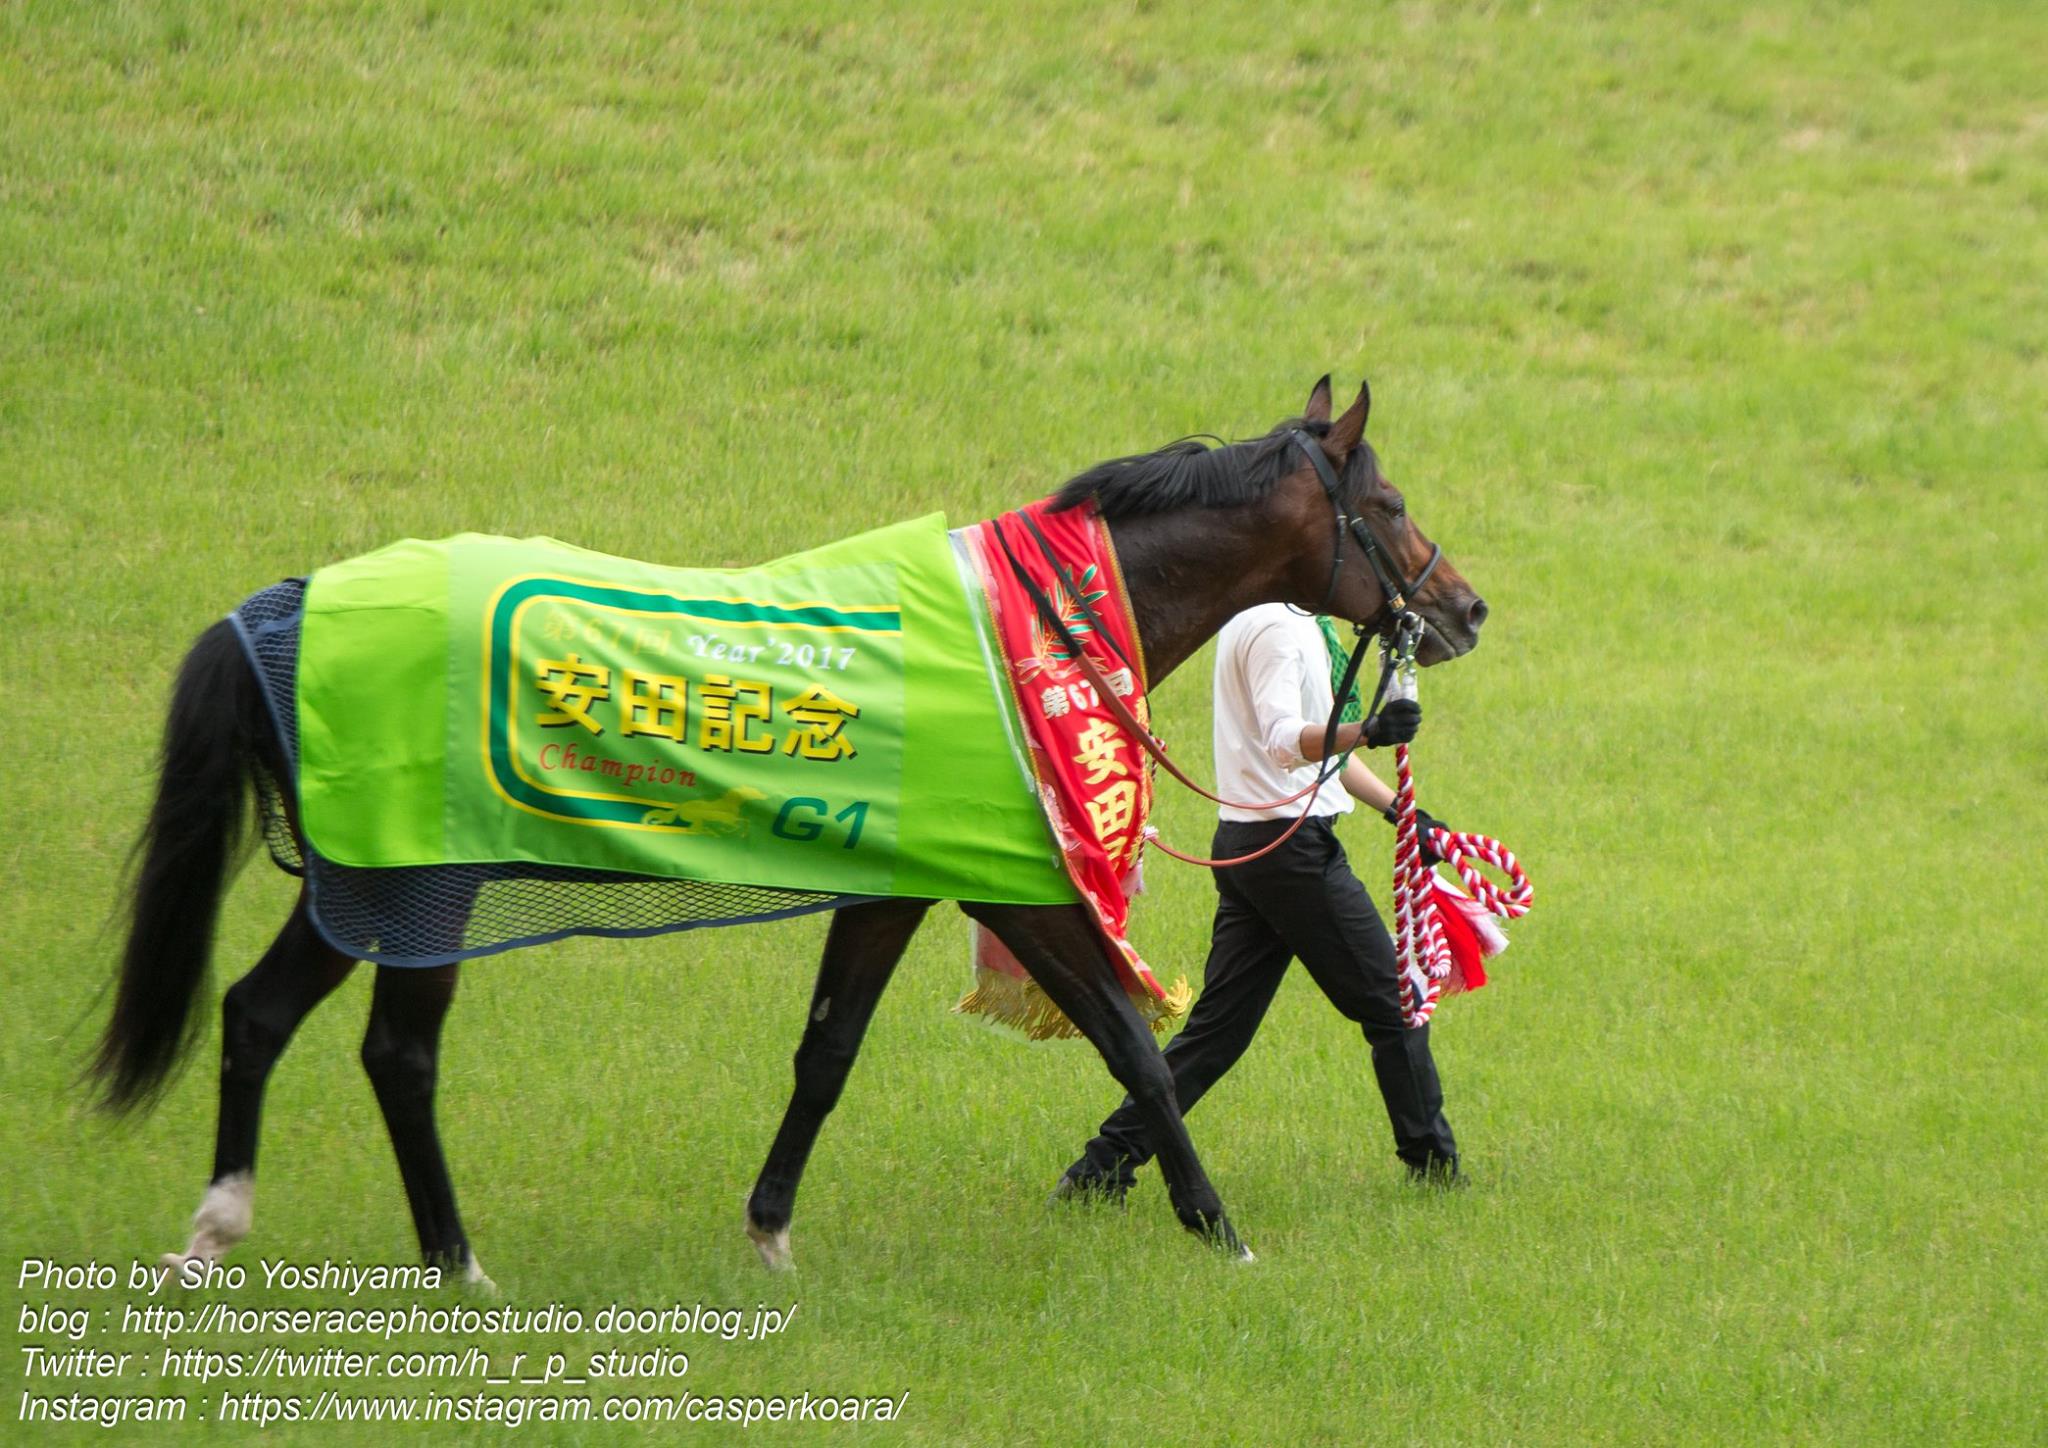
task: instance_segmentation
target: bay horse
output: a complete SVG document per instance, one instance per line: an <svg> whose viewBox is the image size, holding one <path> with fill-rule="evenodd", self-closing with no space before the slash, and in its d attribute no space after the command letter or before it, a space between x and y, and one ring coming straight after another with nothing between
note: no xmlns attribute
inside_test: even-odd
<svg viewBox="0 0 2048 1448"><path fill-rule="evenodd" d="M1403 595L1426 627L1417 662L1442 663L1474 647L1487 606L1413 522L1363 435L1371 401L1368 387L1333 421L1329 377L1315 384L1303 413L1257 439L1212 447L1193 439L1097 465L1063 485L1057 505L1097 507L1119 556L1152 685L1165 679L1240 610L1275 601L1348 619L1370 633L1392 628ZM148 1106L161 1094L201 1028L192 1004L205 979L219 905L231 876L256 770L289 778L256 678L226 621L204 632L183 663L169 705L160 781L129 888L131 921L110 1016L88 1070L102 1107L117 1112ZM1082 905L1022 906L962 902L963 911L996 934L1097 1051L1142 1112L1181 1224L1234 1256L1249 1258L1191 1144L1160 1049L1122 986L1093 919ZM874 1008L932 900L892 898L850 904L834 912L794 1069L794 1091L746 1207L745 1230L768 1268L793 1266L788 1233L798 1184L821 1126L839 1098ZM183 1251L164 1255L165 1271L220 1258L249 1231L261 1100L267 1078L298 1025L358 964L320 938L302 894L271 947L224 995L219 1109L212 1175ZM489 1287L461 1223L434 1116L438 1046L459 966L378 967L361 1059L385 1119L425 1260L454 1278Z"/></svg>

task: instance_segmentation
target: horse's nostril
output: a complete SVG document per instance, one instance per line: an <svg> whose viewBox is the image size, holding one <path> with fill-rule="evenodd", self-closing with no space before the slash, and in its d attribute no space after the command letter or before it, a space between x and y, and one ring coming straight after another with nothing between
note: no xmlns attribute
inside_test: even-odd
<svg viewBox="0 0 2048 1448"><path fill-rule="evenodd" d="M1488 606L1482 598L1475 598L1467 610L1467 621L1472 629L1477 630L1486 620L1488 613Z"/></svg>

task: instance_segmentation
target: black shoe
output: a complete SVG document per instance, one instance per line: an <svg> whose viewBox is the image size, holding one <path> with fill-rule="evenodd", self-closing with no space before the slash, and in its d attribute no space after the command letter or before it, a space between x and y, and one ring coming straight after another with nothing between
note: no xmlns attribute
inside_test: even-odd
<svg viewBox="0 0 2048 1448"><path fill-rule="evenodd" d="M1063 1175L1048 1200L1049 1205L1075 1201L1087 1203L1108 1203L1123 1208L1131 1183L1095 1173L1084 1159L1068 1169Z"/></svg>
<svg viewBox="0 0 2048 1448"><path fill-rule="evenodd" d="M1425 1164L1408 1163L1407 1176L1411 1185L1447 1191L1462 1190L1469 1188L1469 1179L1462 1172L1457 1158L1433 1157Z"/></svg>

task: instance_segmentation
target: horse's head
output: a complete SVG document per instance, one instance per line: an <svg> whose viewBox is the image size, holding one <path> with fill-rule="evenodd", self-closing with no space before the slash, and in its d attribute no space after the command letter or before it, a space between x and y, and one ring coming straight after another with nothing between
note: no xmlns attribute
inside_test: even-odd
<svg viewBox="0 0 2048 1448"><path fill-rule="evenodd" d="M1403 496L1381 472L1376 454L1363 437L1370 406L1369 388L1363 384L1354 403L1334 421L1328 376L1314 387L1300 423L1277 428L1275 437L1297 439L1288 456L1294 466L1282 482L1288 525L1300 531L1297 604L1385 632L1392 628L1396 616L1390 595L1400 597L1427 625L1416 660L1426 666L1458 657L1474 647L1488 610L1485 601L1413 521ZM1318 449L1322 466L1306 449Z"/></svg>

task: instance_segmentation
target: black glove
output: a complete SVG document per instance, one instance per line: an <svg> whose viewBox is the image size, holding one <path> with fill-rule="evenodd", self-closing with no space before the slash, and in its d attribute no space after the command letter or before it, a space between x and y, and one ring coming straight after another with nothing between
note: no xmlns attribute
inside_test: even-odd
<svg viewBox="0 0 2048 1448"><path fill-rule="evenodd" d="M1414 700L1398 699L1386 703L1370 721L1365 732L1364 741L1368 747L1379 748L1412 742L1422 718L1420 703Z"/></svg>
<svg viewBox="0 0 2048 1448"><path fill-rule="evenodd" d="M1418 842L1424 864L1430 866L1442 863L1443 858L1433 847L1433 831L1442 830L1449 832L1449 827L1418 806L1415 811ZM1381 812L1389 824L1398 828L1399 815L1391 805Z"/></svg>
<svg viewBox="0 0 2048 1448"><path fill-rule="evenodd" d="M1442 863L1442 856L1432 847L1433 832L1439 830L1449 831L1449 827L1418 806L1415 812L1419 846L1424 864L1431 866Z"/></svg>

